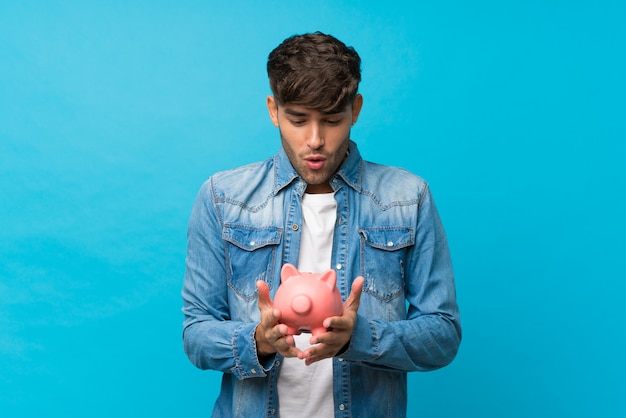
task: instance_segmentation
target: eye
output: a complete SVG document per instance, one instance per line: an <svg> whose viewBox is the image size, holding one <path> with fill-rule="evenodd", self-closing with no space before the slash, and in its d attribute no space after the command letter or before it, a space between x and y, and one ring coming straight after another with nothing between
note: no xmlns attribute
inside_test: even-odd
<svg viewBox="0 0 626 418"><path fill-rule="evenodd" d="M331 118L326 120L326 123L330 125L337 125L341 123L342 122L342 118Z"/></svg>
<svg viewBox="0 0 626 418"><path fill-rule="evenodd" d="M289 119L289 121L292 125L297 126L301 126L305 124L306 122L305 120L293 119Z"/></svg>

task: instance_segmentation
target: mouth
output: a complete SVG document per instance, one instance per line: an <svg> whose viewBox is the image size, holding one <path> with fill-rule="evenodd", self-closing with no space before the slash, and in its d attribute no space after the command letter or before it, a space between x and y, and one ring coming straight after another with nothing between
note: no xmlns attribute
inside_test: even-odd
<svg viewBox="0 0 626 418"><path fill-rule="evenodd" d="M326 159L322 156L311 156L305 158L306 163L309 168L313 170L318 170L322 168Z"/></svg>

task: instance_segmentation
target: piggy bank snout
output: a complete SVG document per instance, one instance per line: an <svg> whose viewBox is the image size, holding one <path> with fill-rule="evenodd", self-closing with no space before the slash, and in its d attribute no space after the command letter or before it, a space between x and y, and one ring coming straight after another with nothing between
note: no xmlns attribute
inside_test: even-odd
<svg viewBox="0 0 626 418"><path fill-rule="evenodd" d="M300 315L307 315L311 310L313 304L311 298L307 295L301 294L296 296L292 299L291 306L292 310L296 313Z"/></svg>

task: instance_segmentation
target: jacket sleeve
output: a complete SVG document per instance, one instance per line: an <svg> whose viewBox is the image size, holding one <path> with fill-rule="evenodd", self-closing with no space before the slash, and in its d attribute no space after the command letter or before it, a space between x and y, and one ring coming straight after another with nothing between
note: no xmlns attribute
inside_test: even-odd
<svg viewBox="0 0 626 418"><path fill-rule="evenodd" d="M265 376L272 364L271 358L264 364L260 363L257 354L254 333L257 324L231 320L228 297L228 289L224 242L222 238L222 226L213 195L212 181L210 178L201 188L193 207L187 234L188 242L184 282L182 291L184 320L183 327L183 337L184 349L191 362L200 369L213 369L232 374L239 379Z"/></svg>
<svg viewBox="0 0 626 418"><path fill-rule="evenodd" d="M350 345L342 357L346 360L361 363L370 367L403 371L425 371L440 368L450 363L456 355L461 341L461 328L455 290L454 278L448 245L444 230L430 192L426 184L418 206L418 223L416 229L415 245L406 252L405 288L407 307L407 315L405 320L393 321L366 317L359 312Z"/></svg>

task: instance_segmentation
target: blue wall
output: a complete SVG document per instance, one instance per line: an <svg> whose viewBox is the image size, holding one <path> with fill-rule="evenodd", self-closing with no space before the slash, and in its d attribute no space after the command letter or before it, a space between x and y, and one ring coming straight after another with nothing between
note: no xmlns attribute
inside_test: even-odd
<svg viewBox="0 0 626 418"><path fill-rule="evenodd" d="M626 291L626 163L625 9L619 1L334 2L152 1L6 1L0 1L0 416L9 417L207 416L218 389L219 373L196 371L182 354L180 292L184 267L186 224L197 188L212 172L269 157L279 146L279 139L265 112L264 99L269 92L264 67L268 52L288 35L317 30L331 33L357 48L362 57L364 109L352 133L366 159L408 168L429 180L446 226L453 254L465 336L454 364L437 372L410 375L410 416L469 417L626 417L626 373L623 299Z"/></svg>

